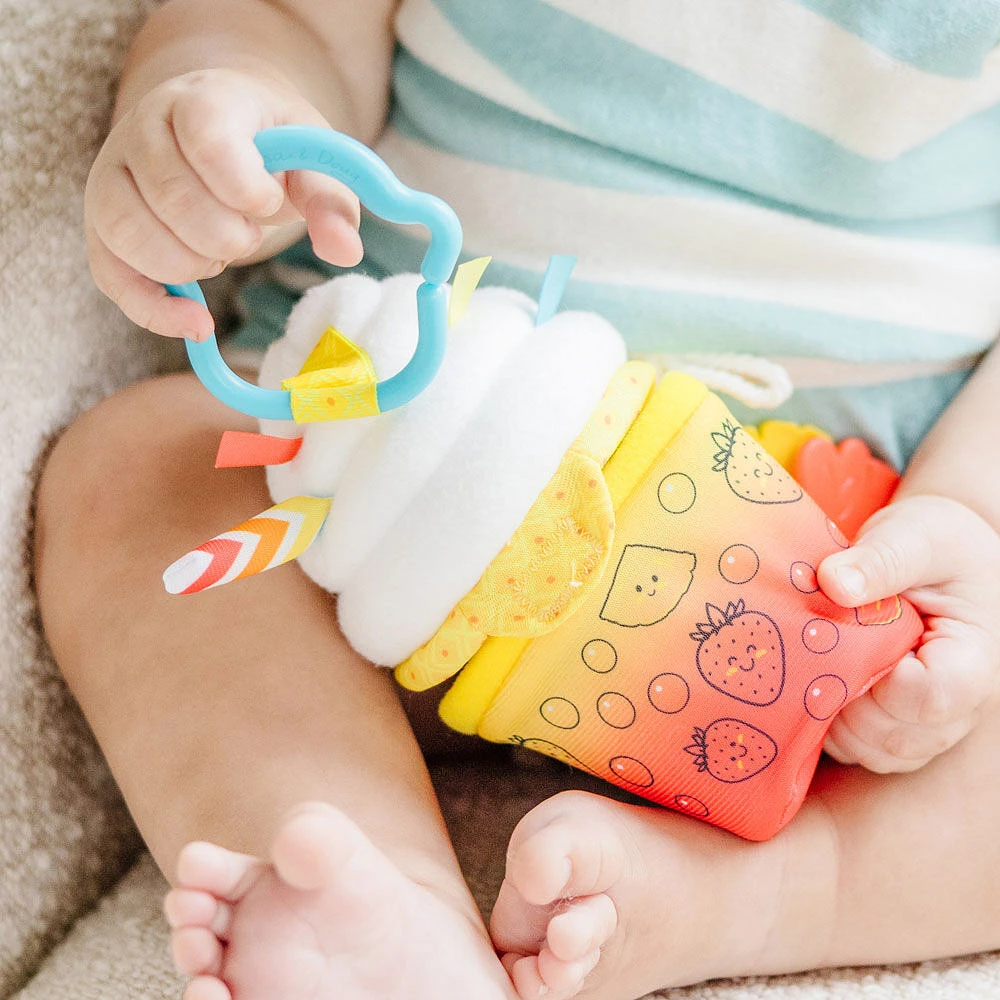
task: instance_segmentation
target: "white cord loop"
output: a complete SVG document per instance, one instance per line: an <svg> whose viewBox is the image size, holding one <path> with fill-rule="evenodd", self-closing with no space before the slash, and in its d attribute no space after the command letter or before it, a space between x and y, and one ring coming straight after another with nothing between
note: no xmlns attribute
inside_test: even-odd
<svg viewBox="0 0 1000 1000"><path fill-rule="evenodd" d="M711 389L725 394L755 409L773 409L785 402L792 395L793 387L790 376L783 366L765 358L744 354L643 354L638 358L651 362L660 371L680 371L698 379Z"/></svg>

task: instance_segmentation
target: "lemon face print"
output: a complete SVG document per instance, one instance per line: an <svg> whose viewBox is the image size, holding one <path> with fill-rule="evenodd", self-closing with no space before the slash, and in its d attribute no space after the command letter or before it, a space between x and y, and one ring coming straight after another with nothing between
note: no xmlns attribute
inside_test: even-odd
<svg viewBox="0 0 1000 1000"><path fill-rule="evenodd" d="M671 613L691 586L697 557L691 552L670 550L647 545L634 544L625 546L600 615L603 620L627 627L649 626L658 623Z"/></svg>
<svg viewBox="0 0 1000 1000"><path fill-rule="evenodd" d="M765 449L741 427L726 420L721 431L712 433L712 439L718 450L714 457L713 471L723 472L730 487L736 495L750 502L765 504L789 503L802 499L803 492L800 486Z"/></svg>

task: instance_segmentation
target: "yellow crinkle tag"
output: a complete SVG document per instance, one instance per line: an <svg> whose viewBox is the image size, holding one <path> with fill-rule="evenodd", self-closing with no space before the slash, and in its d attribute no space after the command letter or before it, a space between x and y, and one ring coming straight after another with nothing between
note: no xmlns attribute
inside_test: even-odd
<svg viewBox="0 0 1000 1000"><path fill-rule="evenodd" d="M333 327L329 327L304 363L298 375L283 380L282 387L290 392L293 418L297 423L319 422L379 414L376 388L377 378L372 362L366 352Z"/></svg>
<svg viewBox="0 0 1000 1000"><path fill-rule="evenodd" d="M448 327L454 326L463 316L468 306L470 300L492 258L488 256L483 256L464 262L457 267L452 283L448 307Z"/></svg>

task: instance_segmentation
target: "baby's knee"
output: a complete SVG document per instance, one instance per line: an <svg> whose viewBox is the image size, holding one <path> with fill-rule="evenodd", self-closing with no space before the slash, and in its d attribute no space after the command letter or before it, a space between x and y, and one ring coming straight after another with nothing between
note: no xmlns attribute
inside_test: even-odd
<svg viewBox="0 0 1000 1000"><path fill-rule="evenodd" d="M70 526L86 512L97 518L107 514L112 505L122 500L121 485L127 481L122 471L128 467L130 477L137 472L129 439L137 402L142 398L132 390L127 390L104 400L78 417L63 432L54 445L42 470L38 487L35 518L36 546L45 547L61 530Z"/></svg>
<svg viewBox="0 0 1000 1000"><path fill-rule="evenodd" d="M189 465L208 455L200 464L212 469L211 456L219 437L218 418L200 397L212 398L194 379L173 376L142 383L112 395L78 417L56 441L42 469L37 494L35 517L35 567L43 573L47 555L56 550L63 561L96 545L115 544L134 530L149 530L149 521L163 505L194 485Z"/></svg>

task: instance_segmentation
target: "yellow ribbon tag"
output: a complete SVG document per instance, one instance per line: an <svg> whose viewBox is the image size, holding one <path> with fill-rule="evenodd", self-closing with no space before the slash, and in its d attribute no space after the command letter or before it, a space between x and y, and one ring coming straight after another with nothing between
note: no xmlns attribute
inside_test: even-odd
<svg viewBox="0 0 1000 1000"><path fill-rule="evenodd" d="M290 392L293 417L296 423L319 422L379 414L376 389L377 378L372 361L365 351L333 327L329 327L304 363L298 375L282 380L282 387Z"/></svg>
<svg viewBox="0 0 1000 1000"><path fill-rule="evenodd" d="M457 267L451 289L448 307L448 327L454 326L463 316L467 308L472 295L479 283L485 270L492 258L487 256L473 259L463 263Z"/></svg>

